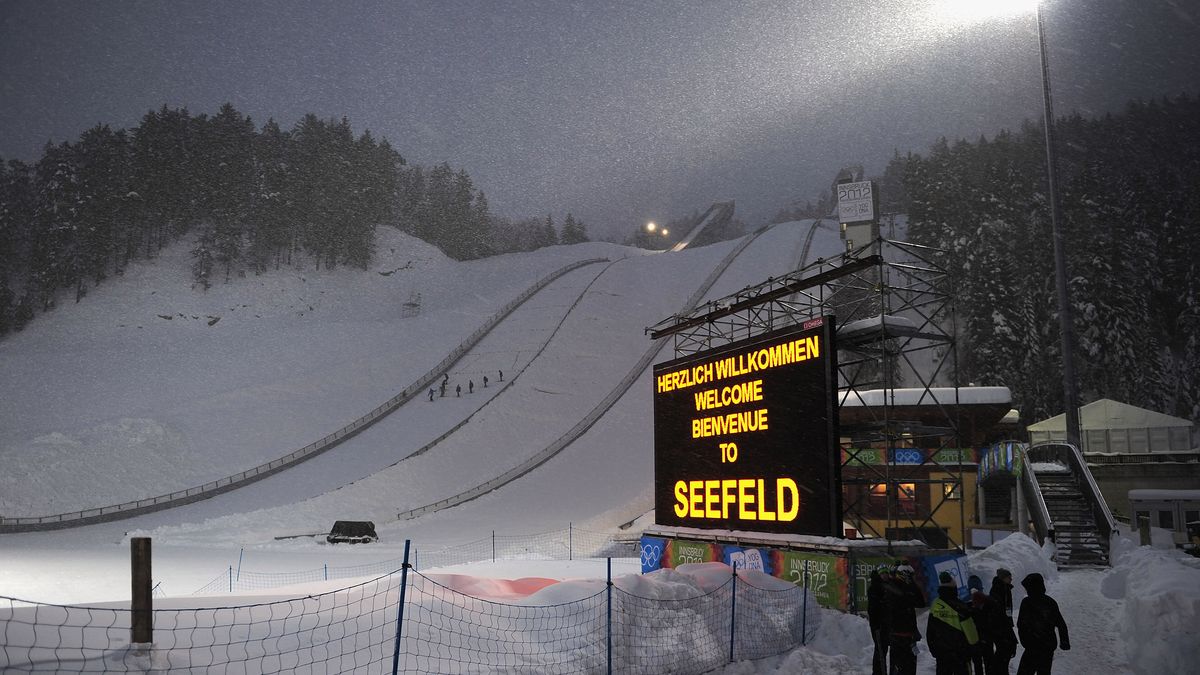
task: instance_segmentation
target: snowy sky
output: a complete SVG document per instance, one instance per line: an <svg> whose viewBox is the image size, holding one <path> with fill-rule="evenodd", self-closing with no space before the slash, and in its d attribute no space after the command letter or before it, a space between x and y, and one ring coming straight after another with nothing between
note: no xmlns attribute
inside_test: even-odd
<svg viewBox="0 0 1200 675"><path fill-rule="evenodd" d="M445 161L469 171L501 215L531 216L572 211L596 233L623 236L642 223L690 213L720 199L737 199L739 215L754 224L795 199L816 198L841 166L860 163L879 173L894 149L923 151L939 136L972 138L1042 116L1035 22L1027 10L984 21L943 9L947 0L888 0L877 2L686 2L624 3L563 1L333 2L54 2L7 0L0 4L0 158L37 159L46 140L72 140L97 122L132 128L147 110L166 104L212 115L226 100L260 124L272 116L287 128L308 111L323 117L348 117L355 130L385 136L407 157L426 166ZM1043 4L1057 111L1091 114L1121 108L1128 99L1200 91L1200 10L1185 0L1057 0Z"/></svg>

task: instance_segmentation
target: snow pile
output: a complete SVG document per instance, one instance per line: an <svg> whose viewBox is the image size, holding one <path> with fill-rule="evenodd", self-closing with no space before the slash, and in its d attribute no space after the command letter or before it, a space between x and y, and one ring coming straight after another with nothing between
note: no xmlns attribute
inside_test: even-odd
<svg viewBox="0 0 1200 675"><path fill-rule="evenodd" d="M1068 473L1072 470L1060 461L1050 461L1048 462L1031 462L1029 466L1034 473Z"/></svg>
<svg viewBox="0 0 1200 675"><path fill-rule="evenodd" d="M1015 533L982 550L968 554L968 567L972 573L980 577L984 582L985 590L990 588L990 583L997 569L1002 568L1009 570L1013 576L1013 587L1014 605L1019 606L1020 599L1025 595L1020 583L1027 574L1040 573L1048 583L1059 578L1056 564L1052 561L1049 548L1038 545L1032 538Z"/></svg>
<svg viewBox="0 0 1200 675"><path fill-rule="evenodd" d="M1133 540L1117 536L1113 545L1114 566L1101 584L1101 592L1110 599L1124 599L1124 605L1120 620L1123 626L1121 633L1129 662L1136 673L1174 673L1193 672L1200 659L1200 568L1196 568L1196 561L1177 550L1164 550L1148 547L1137 547Z"/></svg>

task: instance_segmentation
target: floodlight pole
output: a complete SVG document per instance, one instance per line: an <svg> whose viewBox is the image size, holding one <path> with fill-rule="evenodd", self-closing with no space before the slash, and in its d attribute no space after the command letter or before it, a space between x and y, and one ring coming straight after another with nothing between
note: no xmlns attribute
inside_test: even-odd
<svg viewBox="0 0 1200 675"><path fill-rule="evenodd" d="M1066 269L1065 244L1062 231L1060 202L1057 184L1057 159L1049 72L1046 43L1040 4L1035 9L1039 41L1044 110L1044 133L1047 161L1047 171L1056 283L1059 315L1067 441L1081 450L1077 386L1073 363L1074 335Z"/></svg>

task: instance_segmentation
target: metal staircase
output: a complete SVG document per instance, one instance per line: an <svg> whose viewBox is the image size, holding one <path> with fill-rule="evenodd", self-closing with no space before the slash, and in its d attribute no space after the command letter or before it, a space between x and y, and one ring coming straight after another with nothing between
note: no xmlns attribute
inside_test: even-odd
<svg viewBox="0 0 1200 675"><path fill-rule="evenodd" d="M1090 505L1081 491L1073 474L1065 472L1037 472L1037 479L1053 525L1054 541L1058 549L1058 562L1060 566L1093 565L1108 565L1108 546L1098 527Z"/></svg>
<svg viewBox="0 0 1200 675"><path fill-rule="evenodd" d="M1080 453L1074 446L1059 442L1034 445L1027 450L1037 487L1049 517L1050 530L1044 534L1053 539L1058 551L1057 564L1061 567L1084 566L1109 566L1109 543L1116 525L1111 513Z"/></svg>

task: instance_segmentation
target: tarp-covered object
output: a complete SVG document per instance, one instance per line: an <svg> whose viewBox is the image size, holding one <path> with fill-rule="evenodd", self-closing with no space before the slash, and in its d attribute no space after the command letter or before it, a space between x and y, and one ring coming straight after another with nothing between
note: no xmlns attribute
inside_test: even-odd
<svg viewBox="0 0 1200 675"><path fill-rule="evenodd" d="M1109 453L1186 452L1192 448L1190 436L1194 425L1191 421L1108 399L1100 399L1079 408L1082 452ZM1032 443L1065 439L1065 414L1061 414L1026 427Z"/></svg>
<svg viewBox="0 0 1200 675"><path fill-rule="evenodd" d="M340 520L335 522L326 539L328 543L370 543L378 540L373 521L350 521Z"/></svg>

